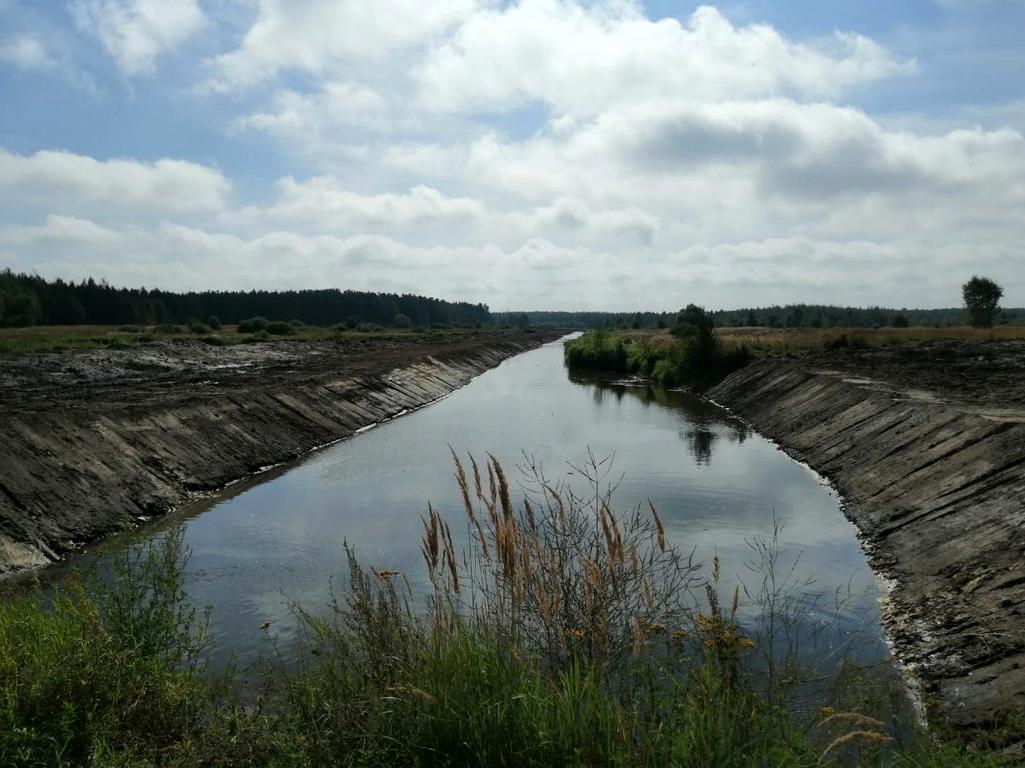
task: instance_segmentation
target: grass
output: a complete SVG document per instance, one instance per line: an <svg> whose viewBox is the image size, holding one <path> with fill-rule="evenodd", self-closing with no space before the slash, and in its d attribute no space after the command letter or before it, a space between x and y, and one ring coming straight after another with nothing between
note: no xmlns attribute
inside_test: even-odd
<svg viewBox="0 0 1025 768"><path fill-rule="evenodd" d="M799 328L774 329L770 328L717 328L716 334L724 344L732 346L743 346L759 355L782 354L827 349L838 345L863 346L877 346L928 341L952 340L969 341L1025 340L1025 326L998 326L991 328L957 327L943 328L922 327L869 329L861 328L831 328L827 329Z"/></svg>
<svg viewBox="0 0 1025 768"><path fill-rule="evenodd" d="M187 325L133 326L111 326L91 325L69 326L34 326L15 328L0 328L0 353L26 353L56 351L71 349L128 349L149 343L187 340L216 345L250 343L254 341L253 334L238 333L235 325L225 325L216 331L201 323L192 327ZM372 330L350 330L337 327L327 328L318 326L281 324L288 327L287 335L278 337L293 341L327 341L342 338L371 338L424 334L461 334L496 330L454 327L404 330L379 328Z"/></svg>
<svg viewBox="0 0 1025 768"><path fill-rule="evenodd" d="M111 581L72 581L49 599L30 594L0 603L0 764L7 766L423 766L691 766L740 767L893 766L900 768L1001 768L1015 764L1013 757L941 742L909 727L899 734L873 712L825 709L805 716L789 705L785 687L766 686L764 665L752 664L764 637L737 622L741 591L721 596L717 566L708 575L666 541L660 518L653 506L615 514L599 461L579 469L592 486L580 494L529 467L519 505L501 464L492 459L480 464L455 465L471 544L457 553L447 521L430 507L423 521L423 556L433 586L424 609L415 608L401 574L368 570L348 551L349 586L325 616L297 609L300 631L295 647L282 650L295 664L267 662L256 692L231 673L216 679L200 664L204 619L187 606L182 577L186 555L179 529L124 560Z"/></svg>

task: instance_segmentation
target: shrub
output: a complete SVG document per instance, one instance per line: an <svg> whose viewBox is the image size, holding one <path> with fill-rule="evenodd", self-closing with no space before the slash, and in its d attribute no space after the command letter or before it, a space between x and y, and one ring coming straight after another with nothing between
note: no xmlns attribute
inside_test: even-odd
<svg viewBox="0 0 1025 768"><path fill-rule="evenodd" d="M295 333L295 329L291 323L282 321L272 321L267 323L265 329L268 334L275 335L291 335Z"/></svg>
<svg viewBox="0 0 1025 768"><path fill-rule="evenodd" d="M254 333L265 330L268 324L266 318L258 316L239 321L237 328L238 333Z"/></svg>
<svg viewBox="0 0 1025 768"><path fill-rule="evenodd" d="M173 324L162 324L154 327L153 332L163 334L179 334L183 332L183 328L181 326Z"/></svg>
<svg viewBox="0 0 1025 768"><path fill-rule="evenodd" d="M195 320L190 323L189 328L192 333L203 335L211 333L211 327L205 323Z"/></svg>
<svg viewBox="0 0 1025 768"><path fill-rule="evenodd" d="M185 554L179 529L123 558L116 567L117 589L103 589L87 582L73 581L57 589L48 601L39 593L0 605L0 763L6 766L91 765L97 749L129 754L140 752L155 756L186 738L199 724L197 717L207 692L196 672L202 631L194 612L183 606L182 565Z"/></svg>
<svg viewBox="0 0 1025 768"><path fill-rule="evenodd" d="M396 328L405 329L411 328L413 324L410 318L404 314L400 313L396 313L393 317L392 322L392 326Z"/></svg>
<svg viewBox="0 0 1025 768"><path fill-rule="evenodd" d="M304 321L297 319L292 319L289 323L294 329L299 330L303 329L308 326Z"/></svg>
<svg viewBox="0 0 1025 768"><path fill-rule="evenodd" d="M222 329L222 323L219 317L212 314L207 317L206 323L212 330L218 331Z"/></svg>

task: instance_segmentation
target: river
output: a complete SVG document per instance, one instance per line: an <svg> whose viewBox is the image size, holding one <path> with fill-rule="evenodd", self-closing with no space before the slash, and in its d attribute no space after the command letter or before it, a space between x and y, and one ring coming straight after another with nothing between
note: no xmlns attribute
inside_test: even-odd
<svg viewBox="0 0 1025 768"><path fill-rule="evenodd" d="M286 650L294 629L292 606L297 603L312 611L326 610L332 589L345 588L343 544L351 545L364 565L405 573L416 588L424 585L420 548L421 521L428 501L453 521L453 533L465 531L449 446L462 455L497 456L512 477L527 455L543 463L549 475L576 481L571 465L585 461L588 454L613 458L611 479L620 481L615 497L621 509L651 500L661 512L669 539L707 565L720 557L725 592L739 580L755 590L762 575L751 567L754 541L769 541L779 526L778 576L790 574L789 591L820 601L801 621L832 649L848 643L860 659L879 659L886 653L879 622L878 585L835 493L817 476L720 407L687 393L568 373L559 341L507 360L443 400L308 455L295 465L276 468L183 510L147 529L104 543L84 559L105 558L180 521L190 553L186 586L194 604L211 607L210 650L215 666L233 657L243 664L271 651L273 641Z"/></svg>

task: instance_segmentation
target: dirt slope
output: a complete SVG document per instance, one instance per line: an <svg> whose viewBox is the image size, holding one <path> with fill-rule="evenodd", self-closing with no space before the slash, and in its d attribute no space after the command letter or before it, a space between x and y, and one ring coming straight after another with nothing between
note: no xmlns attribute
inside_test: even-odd
<svg viewBox="0 0 1025 768"><path fill-rule="evenodd" d="M552 339L555 333L493 333L350 339L324 343L280 342L217 347L195 342L157 343L130 350L90 350L0 357L0 574L53 562L78 545L122 529L139 519L163 514L201 492L213 490L235 480L447 394L508 357Z"/></svg>
<svg viewBox="0 0 1025 768"><path fill-rule="evenodd" d="M732 375L709 393L712 399L728 407L834 482L846 501L846 512L866 537L874 566L897 580L885 617L898 655L923 683L936 714L961 727L972 728L1025 704L1025 377L1025 344L1018 342L974 343L932 342L904 347L841 351L792 359L763 359Z"/></svg>

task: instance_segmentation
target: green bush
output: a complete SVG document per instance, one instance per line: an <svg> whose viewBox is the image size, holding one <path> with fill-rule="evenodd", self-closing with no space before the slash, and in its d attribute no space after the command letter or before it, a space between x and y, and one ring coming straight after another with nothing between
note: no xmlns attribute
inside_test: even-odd
<svg viewBox="0 0 1025 768"><path fill-rule="evenodd" d="M292 335L297 331L291 323L283 321L272 321L267 323L265 329L268 334L275 335Z"/></svg>
<svg viewBox="0 0 1025 768"><path fill-rule="evenodd" d="M725 348L714 335L708 325L704 327L688 322L678 322L674 329L674 340L664 338L632 340L603 330L589 331L578 339L565 343L565 360L570 367L606 370L621 373L630 373L649 378L665 386L686 385L697 391L705 390L749 362L751 352L745 347Z"/></svg>
<svg viewBox="0 0 1025 768"><path fill-rule="evenodd" d="M222 323L220 319L217 315L212 314L207 317L206 323L212 330L218 331L222 329Z"/></svg>
<svg viewBox="0 0 1025 768"><path fill-rule="evenodd" d="M105 589L94 583L72 581L59 588L50 600L39 594L5 601L0 607L0 766L88 765L100 750L123 754L142 753L156 756L186 739L199 725L198 714L209 696L196 667L202 631L194 613L183 606L182 575L183 552L180 531L173 531L160 541L142 548L119 564L115 576L118 588Z"/></svg>
<svg viewBox="0 0 1025 768"><path fill-rule="evenodd" d="M197 320L193 320L189 325L189 330L193 333L201 335L205 335L211 333L211 327L207 324Z"/></svg>
<svg viewBox="0 0 1025 768"><path fill-rule="evenodd" d="M267 319L259 316L254 317L239 321L237 325L237 331L240 333L255 333L261 331L266 330L268 323Z"/></svg>

